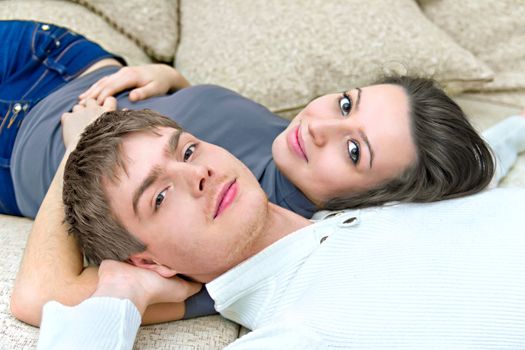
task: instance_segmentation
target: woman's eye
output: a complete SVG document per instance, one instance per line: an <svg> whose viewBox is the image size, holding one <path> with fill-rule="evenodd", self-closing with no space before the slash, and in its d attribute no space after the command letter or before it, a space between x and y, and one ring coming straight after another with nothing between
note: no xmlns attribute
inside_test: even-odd
<svg viewBox="0 0 525 350"><path fill-rule="evenodd" d="M158 210L163 202L166 196L166 193L167 189L164 190L158 194L155 200L155 210Z"/></svg>
<svg viewBox="0 0 525 350"><path fill-rule="evenodd" d="M184 162L188 161L191 157L195 151L196 147L196 144L192 144L185 150L183 158Z"/></svg>
<svg viewBox="0 0 525 350"><path fill-rule="evenodd" d="M359 145L357 142L350 140L348 142L348 153L351 160L354 164L357 164L359 162L360 156L360 150Z"/></svg>
<svg viewBox="0 0 525 350"><path fill-rule="evenodd" d="M341 98L339 100L339 105L341 112L344 115L342 116L346 116L351 112L352 106L352 102L351 98L346 94L348 93L343 93Z"/></svg>

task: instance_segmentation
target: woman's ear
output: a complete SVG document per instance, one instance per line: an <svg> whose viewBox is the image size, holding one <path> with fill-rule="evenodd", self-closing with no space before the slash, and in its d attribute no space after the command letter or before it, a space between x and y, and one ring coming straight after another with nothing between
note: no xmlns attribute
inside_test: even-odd
<svg viewBox="0 0 525 350"><path fill-rule="evenodd" d="M152 259L142 253L139 253L134 255L129 258L129 262L133 265L142 268L154 271L163 277L168 278L172 277L178 273L176 271L164 265L158 263Z"/></svg>

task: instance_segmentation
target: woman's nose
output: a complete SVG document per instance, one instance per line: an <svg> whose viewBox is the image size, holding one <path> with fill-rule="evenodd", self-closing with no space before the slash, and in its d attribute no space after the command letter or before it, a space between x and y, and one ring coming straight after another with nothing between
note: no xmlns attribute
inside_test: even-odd
<svg viewBox="0 0 525 350"><path fill-rule="evenodd" d="M319 118L321 119L310 120L308 124L308 130L312 138L313 142L316 146L321 147L325 145L331 138L341 133L342 129L345 127L342 120Z"/></svg>

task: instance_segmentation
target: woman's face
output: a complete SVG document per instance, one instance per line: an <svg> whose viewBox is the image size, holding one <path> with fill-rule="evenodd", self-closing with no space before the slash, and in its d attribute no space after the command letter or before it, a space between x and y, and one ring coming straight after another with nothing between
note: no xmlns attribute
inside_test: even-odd
<svg viewBox="0 0 525 350"><path fill-rule="evenodd" d="M275 140L272 147L273 157L280 171L298 187L310 200L319 205L332 198L346 196L372 188L401 174L416 158L416 150L411 134L408 98L402 86L383 84L354 89L340 94L331 94L320 97L311 102L295 117L287 128Z"/></svg>

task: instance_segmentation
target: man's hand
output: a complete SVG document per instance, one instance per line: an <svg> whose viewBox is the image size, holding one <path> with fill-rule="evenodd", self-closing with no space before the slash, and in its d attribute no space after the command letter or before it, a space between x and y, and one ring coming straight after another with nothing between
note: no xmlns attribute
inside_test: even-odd
<svg viewBox="0 0 525 350"><path fill-rule="evenodd" d="M84 103L75 105L70 113L64 113L61 117L63 140L66 148L74 147L84 129L105 112L115 110L117 106L117 102L115 98L111 97L105 100L102 106L98 105L94 99L86 99Z"/></svg>
<svg viewBox="0 0 525 350"><path fill-rule="evenodd" d="M96 100L98 104L103 104L107 98L127 89L132 89L129 94L129 100L134 102L145 99L149 97L161 95L190 86L189 82L174 68L164 64L151 64L139 66L121 68L118 72L101 79L94 84L86 91L79 96L81 103L88 98L92 98Z"/></svg>
<svg viewBox="0 0 525 350"><path fill-rule="evenodd" d="M184 280L178 277L165 278L153 271L131 265L126 263L109 260L104 260L100 266L98 274L99 278L98 286L93 296L107 296L130 299L136 306L142 315L147 307L147 306L158 303L175 302L180 302L197 293L201 289L202 284Z"/></svg>

